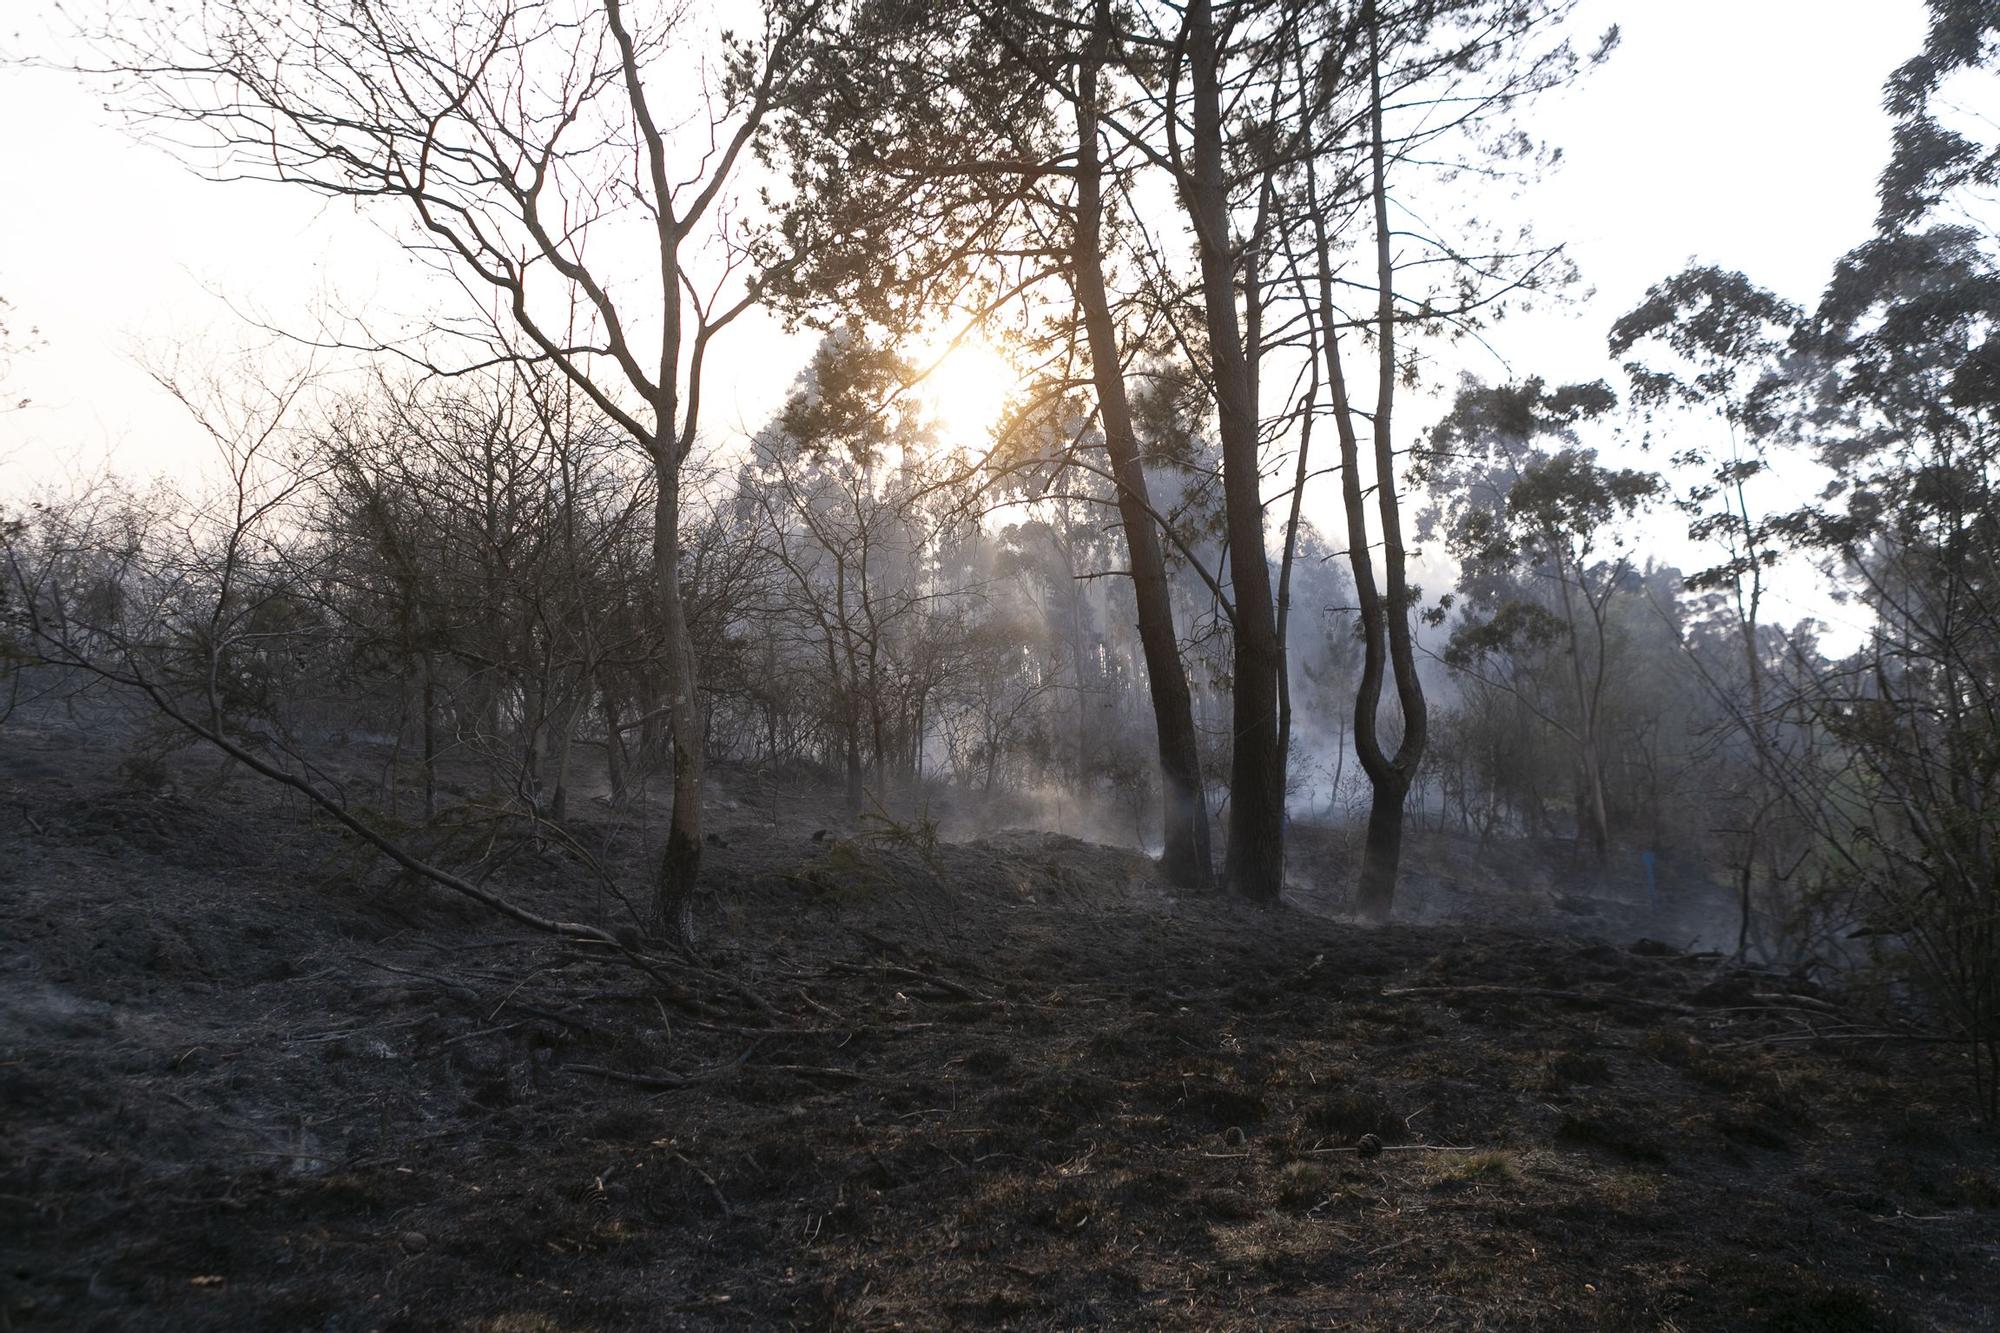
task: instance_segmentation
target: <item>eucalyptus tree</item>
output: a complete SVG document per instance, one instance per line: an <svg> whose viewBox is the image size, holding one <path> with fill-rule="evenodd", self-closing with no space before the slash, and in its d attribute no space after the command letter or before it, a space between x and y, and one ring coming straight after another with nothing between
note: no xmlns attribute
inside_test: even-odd
<svg viewBox="0 0 2000 1333"><path fill-rule="evenodd" d="M1986 0L1926 0L1930 18L1924 48L1897 68L1885 85L1885 105L1896 121L1891 158L1880 175L1878 228L1886 234L1906 229L1949 208L1970 219L1983 210L2000 181L2000 144L1989 121L1967 113L1946 88L1958 80L1990 83L1995 75L1995 53L2000 47L2000 13Z"/></svg>
<svg viewBox="0 0 2000 1333"><path fill-rule="evenodd" d="M1802 337L1815 369L1807 424L1819 455L1836 473L1827 497L1797 516L1805 544L1824 554L1872 619L1868 644L1837 671L1821 677L1813 693L1814 718L1843 744L1866 776L1866 802L1844 799L1815 807L1831 818L1879 926L1899 934L1974 1046L1983 1113L2000 1116L2000 813L2000 579L1993 556L2000 547L2000 377L1994 370L2000 339L2000 263L1990 238L1964 226L1936 226L1872 239L1844 258Z"/></svg>
<svg viewBox="0 0 2000 1333"><path fill-rule="evenodd" d="M1781 423L1790 382L1781 365L1785 342L1798 327L1804 312L1737 273L1696 264L1650 288L1642 302L1615 323L1608 338L1612 355L1625 358L1635 402L1649 410L1694 408L1710 410L1723 428L1720 442L1690 442L1675 452L1673 463L1695 475L1674 504L1689 518L1689 537L1719 546L1722 560L1688 576L1691 590L1726 589L1742 634L1753 743L1763 750L1764 674L1760 638L1767 569L1776 564L1786 545L1778 505L1757 502L1752 493L1770 469L1769 449Z"/></svg>
<svg viewBox="0 0 2000 1333"><path fill-rule="evenodd" d="M1653 472L1604 466L1577 438L1578 428L1609 413L1617 399L1602 382L1550 389L1537 379L1519 385L1467 387L1431 437L1422 476L1443 499L1426 517L1459 563L1462 610L1445 653L1448 664L1510 692L1571 744L1584 796L1578 816L1600 858L1607 852L1611 833L1605 779L1606 690L1617 658L1613 603L1630 575L1629 524L1657 496L1662 484ZM1526 668L1553 652L1563 686L1551 700Z"/></svg>
<svg viewBox="0 0 2000 1333"><path fill-rule="evenodd" d="M1988 126L1959 107L1957 95L2000 74L2000 14L1981 0L1931 0L1926 46L1891 75L1884 92L1895 125L1892 155L1881 175L1876 234L1839 259L1816 305L1795 311L1741 275L1699 266L1663 282L1614 331L1614 349L1647 353L1633 368L1636 394L1656 402L1715 407L1737 434L1727 455L1690 455L1708 474L1686 500L1698 532L1724 539L1726 560L1697 578L1734 595L1748 695L1729 704L1757 745L1766 776L1810 835L1823 879L1846 890L1841 909L1866 917L1869 935L1894 937L1900 955L1970 1042L1980 1112L2000 1117L2000 824L2000 614L1992 553L2000 544L2000 262L1990 211L2000 160ZM1864 616L1867 641L1840 662L1823 659L1810 621L1793 630L1784 646L1785 698L1760 705L1772 654L1754 622L1765 567L1784 554L1808 557ZM1753 509L1739 489L1782 452L1810 454L1829 478L1816 495Z"/></svg>
<svg viewBox="0 0 2000 1333"><path fill-rule="evenodd" d="M726 30L714 11L646 0L455 0L454 4L281 0L161 7L103 0L89 36L117 104L216 177L263 179L381 209L404 226L405 245L464 289L480 319L439 321L420 338L362 337L432 364L524 360L549 366L622 433L655 473L654 574L662 675L673 726L673 810L658 878L657 913L664 928L685 938L700 857L703 757L698 672L680 587L682 468L699 434L706 362L715 337L760 299L731 210L752 147L794 76L813 5L771 14L745 32Z"/></svg>
<svg viewBox="0 0 2000 1333"><path fill-rule="evenodd" d="M872 766L877 800L885 800L891 772L914 781L930 720L926 712L962 662L962 611L979 589L945 585L933 576L935 560L954 543L954 529L969 523L960 490L966 468L940 446L918 402L906 396L885 411L880 406L907 378L900 356L855 336L825 338L778 415L754 441L754 455L739 475L739 503L755 510L754 539L772 572L762 604L748 607L791 652L811 660L844 768L849 813L862 814L867 769Z"/></svg>
<svg viewBox="0 0 2000 1333"><path fill-rule="evenodd" d="M1613 325L1608 341L1612 355L1623 358L1634 402L1678 441L1671 461L1686 480L1672 502L1688 520L1688 537L1716 551L1720 558L1686 576L1686 590L1698 596L1712 592L1723 598L1739 649L1736 669L1711 669L1708 658L1683 638L1687 658L1750 749L1752 779L1732 786L1740 839L1734 867L1739 886L1739 953L1750 946L1756 873L1761 865L1772 888L1781 883L1798 857L1778 847L1784 840L1784 770L1798 762L1785 743L1800 741L1803 732L1783 725L1781 701L1772 697L1773 661L1782 654L1765 609L1772 570L1792 547L1789 514L1795 496L1773 486L1772 465L1795 399L1786 346L1804 319L1804 312L1736 272L1697 263L1649 288L1642 301Z"/></svg>
<svg viewBox="0 0 2000 1333"><path fill-rule="evenodd" d="M1970 1044L1978 1109L2000 1119L2000 789L2000 581L1992 554L2000 547L2000 250L1990 213L1999 159L1989 125L1952 107L1960 89L1989 87L2000 70L2000 17L1989 4L1930 0L1931 26L1924 49L1890 76L1885 93L1897 123L1893 156L1882 174L1879 232L1838 261L1822 297L1791 343L1804 374L1799 417L1789 424L1835 475L1825 493L1792 520L1801 544L1822 554L1872 618L1868 643L1837 669L1819 676L1810 695L1815 717L1851 756L1860 781L1826 787L1812 805L1845 878L1861 887L1873 925L1900 938L1917 973Z"/></svg>

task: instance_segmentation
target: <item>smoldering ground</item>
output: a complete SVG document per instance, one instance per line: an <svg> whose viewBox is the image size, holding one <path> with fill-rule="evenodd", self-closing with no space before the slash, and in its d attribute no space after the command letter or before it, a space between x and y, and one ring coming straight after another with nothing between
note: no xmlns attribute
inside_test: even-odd
<svg viewBox="0 0 2000 1333"><path fill-rule="evenodd" d="M1898 1014L1809 980L1654 941L1531 933L1494 920L1360 931L1291 904L1250 915L1166 890L1143 857L1047 833L1014 832L917 852L818 826L842 805L838 786L768 793L749 772L725 772L714 815L701 964L726 968L739 989L648 988L600 952L527 936L389 871L275 794L184 750L137 774L115 735L57 719L13 729L0 757L0 890L11 926L3 950L6 1313L14 1327L559 1328L1349 1326L1975 1327L2000 1297L1986 1242L2000 1197L2000 1148L1967 1120L1956 1075ZM490 881L549 913L596 911L595 888L553 849L522 849ZM577 829L615 865L645 860L643 843L593 813ZM1308 858L1335 858L1334 833L1294 827Z"/></svg>

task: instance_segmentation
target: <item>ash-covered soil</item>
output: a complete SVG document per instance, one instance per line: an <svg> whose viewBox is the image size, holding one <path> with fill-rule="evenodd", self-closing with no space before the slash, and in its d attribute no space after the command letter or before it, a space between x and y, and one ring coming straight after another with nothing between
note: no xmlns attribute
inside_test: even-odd
<svg viewBox="0 0 2000 1333"><path fill-rule="evenodd" d="M0 1236L6 1274L0 1328L577 1330L643 1328L1438 1328L1758 1330L1973 1329L2000 1324L2000 1141L1969 1119L1965 1057L1947 1044L1877 1034L1896 1021L1833 989L1618 935L1523 933L1486 921L1366 930L1296 906L1267 911L1166 893L1141 857L1048 835L1011 833L935 851L844 836L811 801L726 787L713 812L703 956L664 989L615 960L522 932L386 870L292 800L184 756L169 787L135 791L118 770L122 743L60 726L0 729ZM552 915L617 920L616 897L572 858L473 821L454 832L459 848L505 860L489 883ZM577 830L630 883L642 882L644 836L594 807Z"/></svg>

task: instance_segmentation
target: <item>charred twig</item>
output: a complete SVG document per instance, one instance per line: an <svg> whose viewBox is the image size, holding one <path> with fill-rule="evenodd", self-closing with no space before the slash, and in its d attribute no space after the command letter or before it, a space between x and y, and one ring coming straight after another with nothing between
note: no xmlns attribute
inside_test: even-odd
<svg viewBox="0 0 2000 1333"><path fill-rule="evenodd" d="M791 1074L803 1077L815 1077L889 1085L903 1083L902 1079L835 1067L786 1064L757 1064L745 1066L750 1070Z"/></svg>
<svg viewBox="0 0 2000 1333"><path fill-rule="evenodd" d="M1340 1154L1351 1154L1370 1156L1380 1153L1399 1152L1475 1152L1484 1150L1473 1146L1421 1144L1379 1144L1365 1150L1357 1145L1303 1149L1305 1153L1317 1155Z"/></svg>
<svg viewBox="0 0 2000 1333"><path fill-rule="evenodd" d="M528 1020L521 1020L515 1022L471 1031L448 1038L438 1044L440 1049L452 1046L460 1042L511 1031L523 1026Z"/></svg>
<svg viewBox="0 0 2000 1333"><path fill-rule="evenodd" d="M1431 986L1391 989L1380 992L1385 997L1418 996L1555 1000L1564 1002L1624 1007L1698 1017L1710 1012L1697 1007L1673 1002L1649 1000L1614 994L1599 994L1551 988L1502 986L1498 985L1466 985L1462 986Z"/></svg>
<svg viewBox="0 0 2000 1333"><path fill-rule="evenodd" d="M996 998L944 977L909 966L879 960L871 965L835 962L828 971L850 975L866 975L879 974L910 981L920 982L937 990L948 996L969 1002L991 1004L1000 1002Z"/></svg>
<svg viewBox="0 0 2000 1333"><path fill-rule="evenodd" d="M563 1066L564 1071L582 1074L656 1090L677 1090L686 1088L707 1080L705 1076L690 1076L632 1073L589 1064L569 1063Z"/></svg>
<svg viewBox="0 0 2000 1333"><path fill-rule="evenodd" d="M733 994L750 1008L770 1020L775 1028L785 1026L789 1017L747 984L722 972L696 964L685 956L670 960L645 957L622 941L608 941L571 937L565 942L574 947L595 947L608 943L629 961L637 965L662 986L662 996L691 1011L711 1016L714 1012L684 987L659 970L670 962L679 977L708 984L719 990Z"/></svg>
<svg viewBox="0 0 2000 1333"><path fill-rule="evenodd" d="M726 1218L734 1216L733 1209L721 1191L714 1177L682 1153L676 1151L671 1155L697 1174L708 1187L722 1214Z"/></svg>
<svg viewBox="0 0 2000 1333"><path fill-rule="evenodd" d="M833 1019L837 1022L846 1022L845 1017L828 1006L814 999L802 986L798 991L799 997L811 1008Z"/></svg>
<svg viewBox="0 0 2000 1333"><path fill-rule="evenodd" d="M580 1017L573 1012L543 1008L532 1004L516 1001L511 1001L501 1007L513 1009L539 1019L582 1031L605 1036L615 1035L608 1029ZM494 1016L499 1014L496 1008Z"/></svg>
<svg viewBox="0 0 2000 1333"><path fill-rule="evenodd" d="M441 987L460 998L478 1001L482 998L476 989L457 979L400 967L356 955L354 961L379 970L428 982Z"/></svg>
<svg viewBox="0 0 2000 1333"><path fill-rule="evenodd" d="M1918 1044L1961 1044L1965 1039L1959 1036L1930 1033L1902 1032L1890 1030L1867 1030L1863 1031L1816 1031L1805 1033L1778 1033L1714 1044L1709 1048L1717 1051L1760 1046L1803 1044L1821 1041L1860 1040L1874 1040Z"/></svg>

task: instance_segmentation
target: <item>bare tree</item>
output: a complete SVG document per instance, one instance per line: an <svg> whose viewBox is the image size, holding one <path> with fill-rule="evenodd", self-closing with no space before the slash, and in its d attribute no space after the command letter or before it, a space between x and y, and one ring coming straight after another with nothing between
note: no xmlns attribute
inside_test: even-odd
<svg viewBox="0 0 2000 1333"><path fill-rule="evenodd" d="M35 344L39 331L32 326L27 329L25 336L18 334L9 321L10 314L14 309L14 304L4 296L0 296L0 386L4 386L13 369L13 357ZM0 415L28 407L30 401L26 396L9 401L0 397Z"/></svg>
<svg viewBox="0 0 2000 1333"><path fill-rule="evenodd" d="M220 178L253 177L390 207L408 224L411 251L447 272L492 319L441 324L430 333L466 341L455 363L524 359L553 367L648 459L655 475L654 560L662 677L673 726L673 811L658 882L656 910L662 927L685 939L701 852L703 750L697 667L680 585L682 469L700 429L704 366L713 338L756 301L729 193L790 72L806 13L743 36L717 32L691 9L607 0L465 0L447 8L316 0L249 0L172 10L111 8L90 33L118 100L148 128L181 141ZM437 336L393 348L435 366ZM607 263L617 252L631 271Z"/></svg>
<svg viewBox="0 0 2000 1333"><path fill-rule="evenodd" d="M1354 706L1354 749L1373 791L1356 902L1372 917L1388 915L1396 886L1404 805L1424 759L1428 713L1411 625L1415 611L1397 446L1397 391L1416 374L1410 344L1416 336L1456 336L1476 329L1503 298L1562 280L1559 251L1518 238L1449 235L1435 221L1415 222L1401 194L1445 164L1492 176L1518 151L1492 132L1521 100L1573 78L1584 63L1561 34L1570 6L1560 1L1464 0L1438 5L1369 0L1356 8L1301 6L1298 19L1279 34L1278 53L1292 93L1279 177L1290 183L1273 248L1282 243L1309 350L1324 366L1314 385L1315 403L1322 381L1337 440L1343 504L1363 653ZM1368 374L1349 365L1357 341L1373 354ZM1340 293L1348 287L1368 306L1349 313ZM1384 686L1393 681L1394 717L1384 718ZM1615 40L1615 28L1593 57L1603 59Z"/></svg>
<svg viewBox="0 0 2000 1333"><path fill-rule="evenodd" d="M596 414L575 414L561 379L529 377L519 366L459 379L374 383L366 393L346 400L306 445L323 472L312 520L335 592L326 600L352 637L356 669L365 675L387 668L398 675L397 757L414 713L426 817L436 816L439 749L479 750L512 799L560 824L568 812L572 751L579 728L612 669L647 661L654 618L641 610L651 599L632 571L634 548L643 549L652 499L648 477L628 465Z"/></svg>
<svg viewBox="0 0 2000 1333"><path fill-rule="evenodd" d="M304 520L309 492L323 477L318 468L291 465L293 418L313 379L302 371L263 385L159 375L162 385L186 406L217 446L223 468L219 486L189 494L161 487L139 495L110 484L38 509L35 520L5 532L0 555L21 643L34 662L132 691L181 731L311 802L349 833L417 876L534 930L618 949L647 971L655 970L611 930L595 924L551 918L522 907L476 878L454 872L382 832L356 809L343 779L312 758L294 726L309 684L325 656L338 652L338 630L325 613L320 568Z"/></svg>

